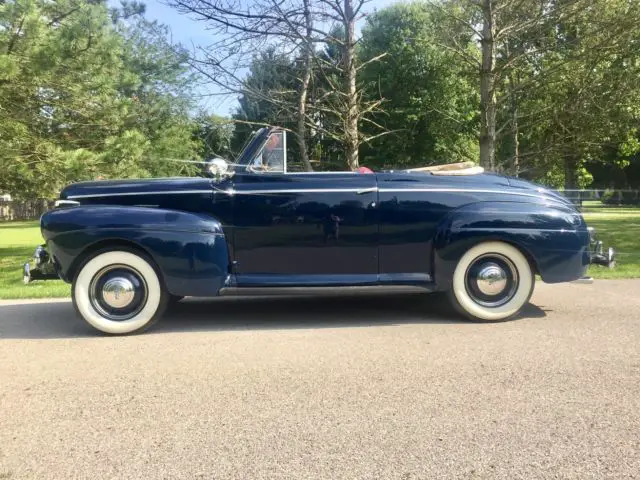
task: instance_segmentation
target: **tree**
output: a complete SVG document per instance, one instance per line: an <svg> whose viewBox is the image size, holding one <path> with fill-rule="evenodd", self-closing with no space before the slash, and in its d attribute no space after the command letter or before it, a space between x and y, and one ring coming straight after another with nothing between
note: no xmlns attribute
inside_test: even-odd
<svg viewBox="0 0 640 480"><path fill-rule="evenodd" d="M635 152L633 139L640 117L640 93L636 80L640 67L639 36L634 26L640 21L640 5L616 0L593 2L586 8L550 27L547 33L555 48L546 50L528 70L519 71L530 87L518 91L522 126L521 155L527 167L536 171L548 182L570 189L586 186L593 178L585 167L600 162L607 162L611 167L624 164Z"/></svg>
<svg viewBox="0 0 640 480"><path fill-rule="evenodd" d="M195 126L190 114L195 106L193 102L193 87L197 79L189 67L187 51L181 45L174 45L169 42L170 34L169 29L156 21L149 21L140 14L122 17L114 26L124 42L122 57L124 72L117 87L122 98L132 100L126 115L122 117L123 122L122 131L139 131L148 143L143 154L144 175L157 176L194 173L189 164L170 161L197 157L201 146L198 140L192 137ZM130 11L129 4L124 4L124 12Z"/></svg>
<svg viewBox="0 0 640 480"><path fill-rule="evenodd" d="M369 16L364 29L359 53L363 63L368 59L387 53L380 61L367 64L362 71L363 84L371 97L384 99L384 112L373 116L374 121L382 125L391 134L380 137L364 150L367 164L378 166L411 166L472 160L477 160L477 93L473 80L458 56L438 46L436 37L439 26L434 22L438 17L438 9L424 2L394 5ZM369 126L365 122L363 130Z"/></svg>
<svg viewBox="0 0 640 480"><path fill-rule="evenodd" d="M66 183L95 177L148 176L175 174L192 170L186 163L158 161L159 157L189 157L197 154L197 142L191 141L192 129L187 98L191 82L186 74L184 56L166 41L166 30L140 17L142 10L139 4L130 4L120 13L109 10L102 0L62 0L55 2L40 0L14 0L0 4L0 110L0 166L6 174L0 179L0 190L16 197L52 196Z"/></svg>
<svg viewBox="0 0 640 480"><path fill-rule="evenodd" d="M605 155L612 162L611 152L621 151L633 143L625 140L634 136L633 130L637 124L638 97L637 79L639 3L620 0L546 0L539 2L524 2L520 0L452 0L442 2L430 2L440 13L438 43L464 60L476 75L480 97L480 162L485 168L532 177L554 183L564 182L566 188L574 188L589 181L590 175L584 167Z"/></svg>
<svg viewBox="0 0 640 480"><path fill-rule="evenodd" d="M235 129L232 144L234 149L239 149L253 133L257 126L276 125L289 129L295 128L295 119L287 106L293 106L296 101L295 85L296 81L295 65L288 56L279 52L272 46L254 55L247 74L242 83L236 111L232 118L238 122Z"/></svg>
<svg viewBox="0 0 640 480"><path fill-rule="evenodd" d="M228 158L232 151L232 140L234 133L234 123L228 119L215 115L209 115L202 113L195 120L196 130L195 128L194 136L200 144L199 156L204 159L210 159L214 157Z"/></svg>
<svg viewBox="0 0 640 480"><path fill-rule="evenodd" d="M201 57L193 60L194 65L212 81L228 92L251 96L274 104L277 110L296 120L294 129L303 163L309 168L306 139L317 132L342 143L346 163L352 170L358 167L358 151L361 144L372 139L361 134L360 127L363 119L377 108L380 102L370 101L365 103L358 80L359 69L357 52L356 23L367 0L255 0L241 9L234 0L222 0L214 2L203 0L171 0L170 3L182 13L191 14L207 22L213 33L220 40L201 52ZM293 89L280 92L254 90L244 79L244 75L250 66L246 61L268 49L274 49L281 55L295 60L299 66L291 70L297 80ZM318 81L330 84L327 95L316 99L312 110L308 101L315 75L321 77ZM323 48L330 44L339 47L340 63L327 63ZM318 116L331 117L337 121L326 124L318 124Z"/></svg>
<svg viewBox="0 0 640 480"><path fill-rule="evenodd" d="M506 84L515 78L513 74L522 64L534 61L546 51L554 48L554 42L545 42L549 27L570 18L582 9L589 2L585 0L545 0L538 2L528 2L520 0L480 0L468 2L457 0L450 0L444 3L432 2L434 6L438 7L447 27L454 26L449 34L445 31L442 42L444 46L460 55L478 74L480 97L480 132L479 136L480 164L490 170L495 170L497 166L495 156L499 130L497 126L498 111L511 101L511 96L503 94ZM479 47L479 55L470 54L468 46L469 40L476 41ZM512 42L527 39L520 49L509 48ZM531 83L525 87L521 85L517 88L529 88L539 81L530 77Z"/></svg>
<svg viewBox="0 0 640 480"><path fill-rule="evenodd" d="M252 3L250 8L242 8L233 0L221 0L214 2L203 0L172 0L168 3L182 13L195 15L199 19L207 21L214 35L219 39L207 48L201 48L201 58L195 55L191 63L200 73L227 92L257 98L263 103L272 102L278 110L288 110L291 116L295 115L297 119L294 130L302 162L307 170L311 170L306 145L308 88L311 80L311 57L313 50L313 19L310 8L310 0L279 1L275 0L258 0ZM300 54L304 62L294 90L264 92L244 82L243 74L251 65L252 59L268 50L273 54L277 51L279 55ZM277 47L284 45L284 50Z"/></svg>
<svg viewBox="0 0 640 480"><path fill-rule="evenodd" d="M345 154L347 163L352 170L358 168L358 151L360 143L359 134L359 123L360 117L358 97L358 90L356 81L357 73L357 66L355 26L356 9L361 7L363 2L345 0L343 9L337 7L333 9L338 16L334 17L341 21L345 34L343 45L344 77L344 89L346 112L344 120L345 148ZM330 2L326 2L332 9L334 4Z"/></svg>
<svg viewBox="0 0 640 480"><path fill-rule="evenodd" d="M0 104L3 110L0 122L0 166L6 174L0 181L0 190L8 192L17 197L52 193L72 174L91 172L99 160L94 150L106 136L117 134L118 111L121 107L114 79L118 77L122 63L119 57L121 43L111 28L111 23L104 5L94 2L17 0L1 5L0 51L3 74L0 83Z"/></svg>

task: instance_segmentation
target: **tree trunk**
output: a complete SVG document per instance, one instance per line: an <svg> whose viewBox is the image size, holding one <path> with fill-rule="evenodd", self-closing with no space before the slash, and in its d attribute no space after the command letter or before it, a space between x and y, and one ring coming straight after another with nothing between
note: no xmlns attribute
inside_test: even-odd
<svg viewBox="0 0 640 480"><path fill-rule="evenodd" d="M518 112L517 102L513 109L513 138L514 146L513 163L512 172L515 177L519 177L520 169L519 135Z"/></svg>
<svg viewBox="0 0 640 480"><path fill-rule="evenodd" d="M357 70L355 60L356 39L355 38L355 18L353 10L353 0L344 0L344 24L345 34L344 55L345 77L346 114L345 121L344 143L346 162L351 170L356 170L359 165L358 151L359 143L358 118L359 116L356 83Z"/></svg>
<svg viewBox="0 0 640 480"><path fill-rule="evenodd" d="M513 176L518 177L520 172L519 139L519 123L518 114L519 106L517 90L520 82L520 76L512 71L508 75L508 93L511 99L510 108L511 106L511 121L512 147L511 167L509 170ZM506 59L511 59L511 49L508 40L505 44Z"/></svg>
<svg viewBox="0 0 640 480"><path fill-rule="evenodd" d="M495 55L494 32L495 13L493 7L493 0L483 0L482 6L483 16L483 23L481 44L482 60L480 82L481 103L480 105L481 115L480 138L479 142L480 150L480 165L491 172L495 169L496 120L495 69Z"/></svg>
<svg viewBox="0 0 640 480"><path fill-rule="evenodd" d="M6 53L8 55L12 54L14 47L22 32L26 16L21 18L20 23L17 27L14 33L14 25L11 26L11 39L8 44ZM0 2L1 4L5 2Z"/></svg>
<svg viewBox="0 0 640 480"><path fill-rule="evenodd" d="M309 0L303 0L306 31L304 46L304 61L303 68L304 68L298 100L297 113L297 123L296 136L299 147L300 155L305 171L312 171L312 169L307 149L306 134L306 110L308 93L311 77L313 47L311 42L312 30L312 19L309 4Z"/></svg>
<svg viewBox="0 0 640 480"><path fill-rule="evenodd" d="M511 106L512 110L512 122L513 148L512 169L512 173L515 177L519 177L520 169L519 132L519 120L518 116L519 110L519 100L516 91L519 84L516 84L515 75L511 73L510 78L510 83L511 91L510 93L512 100Z"/></svg>
<svg viewBox="0 0 640 480"><path fill-rule="evenodd" d="M578 162L577 157L575 153L569 153L564 155L563 161L564 165L564 187L565 191L570 190L574 190L578 188L577 180L577 176Z"/></svg>

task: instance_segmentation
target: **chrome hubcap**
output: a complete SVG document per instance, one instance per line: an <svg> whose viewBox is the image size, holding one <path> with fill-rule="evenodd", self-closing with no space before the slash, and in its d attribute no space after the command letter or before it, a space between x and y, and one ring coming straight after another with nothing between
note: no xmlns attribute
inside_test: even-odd
<svg viewBox="0 0 640 480"><path fill-rule="evenodd" d="M468 268L465 277L465 284L467 292L473 301L482 306L492 308L498 307L505 304L511 300L517 291L519 283L518 271L513 262L503 255L495 253L482 255L474 260Z"/></svg>
<svg viewBox="0 0 640 480"><path fill-rule="evenodd" d="M133 284L129 279L122 277L114 277L116 278L111 278L105 282L102 288L102 297L107 305L115 309L120 309L129 305L133 302L135 294L135 288Z"/></svg>
<svg viewBox="0 0 640 480"><path fill-rule="evenodd" d="M100 315L109 320L120 321L131 319L143 309L147 300L147 285L140 273L127 265L110 265L98 272L91 281L89 292L91 304Z"/></svg>
<svg viewBox="0 0 640 480"><path fill-rule="evenodd" d="M476 280L479 290L484 294L490 296L497 295L504 291L507 285L508 280L507 277L507 273L498 265L494 263L489 263L478 272Z"/></svg>

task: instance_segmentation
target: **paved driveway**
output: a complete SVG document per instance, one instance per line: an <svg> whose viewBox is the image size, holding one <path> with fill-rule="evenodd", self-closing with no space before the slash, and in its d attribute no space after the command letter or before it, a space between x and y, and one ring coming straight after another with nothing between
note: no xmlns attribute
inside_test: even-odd
<svg viewBox="0 0 640 480"><path fill-rule="evenodd" d="M70 303L0 304L0 478L89 478L325 479L538 478L639 478L640 469L640 281L602 281L592 285L540 285L521 319L502 324L473 324L460 321L432 298L431 305L415 297L272 300L229 299L181 304L157 327L145 335L117 338L99 336L74 317Z"/></svg>

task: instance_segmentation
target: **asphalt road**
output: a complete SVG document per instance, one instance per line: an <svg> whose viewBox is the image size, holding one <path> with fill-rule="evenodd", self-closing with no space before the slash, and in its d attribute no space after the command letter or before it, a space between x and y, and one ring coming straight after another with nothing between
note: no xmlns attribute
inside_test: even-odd
<svg viewBox="0 0 640 480"><path fill-rule="evenodd" d="M0 303L0 479L132 478L343 479L548 478L603 479L640 478L640 281L600 281L593 285L540 285L521 319L499 324L464 323L442 306L437 298L396 297L319 299L228 299L180 304L153 330L143 335L116 338L99 336L74 317L70 302Z"/></svg>

